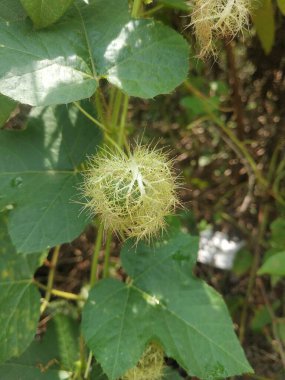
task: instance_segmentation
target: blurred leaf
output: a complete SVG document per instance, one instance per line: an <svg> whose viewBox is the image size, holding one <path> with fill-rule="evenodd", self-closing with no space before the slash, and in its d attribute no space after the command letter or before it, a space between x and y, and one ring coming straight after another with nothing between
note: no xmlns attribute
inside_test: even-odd
<svg viewBox="0 0 285 380"><path fill-rule="evenodd" d="M256 331L260 331L265 326L271 323L272 322L270 314L268 311L267 307L265 305L260 307L255 310L254 315L251 321L251 328ZM280 301L276 301L272 306L273 310L277 310L280 305Z"/></svg>
<svg viewBox="0 0 285 380"><path fill-rule="evenodd" d="M116 379L137 363L149 341L159 341L168 357L172 357L192 375L205 379L231 376L252 371L247 361L236 337L225 305L221 297L214 290L201 281L194 278L192 272L198 248L198 239L184 233L178 233L152 247L141 243L136 246L130 241L125 244L121 253L122 263L131 280L126 284L113 279L100 280L91 291L87 302L83 310L82 331L88 345L110 380Z"/></svg>
<svg viewBox="0 0 285 380"><path fill-rule="evenodd" d="M25 253L37 252L61 243L70 242L82 232L90 219L82 210L79 187L83 177L76 168L86 159L86 155L95 154L101 139L101 134L92 122L88 119L73 106L59 106L54 108L36 109L31 113L27 129L19 131L0 130L0 209L13 203L13 208L9 214L8 228L14 244L18 252Z"/></svg>
<svg viewBox="0 0 285 380"><path fill-rule="evenodd" d="M251 252L245 248L239 250L236 255L233 268L233 272L238 276L240 276L246 273L250 268L252 264L253 260L253 256Z"/></svg>
<svg viewBox="0 0 285 380"><path fill-rule="evenodd" d="M52 24L58 20L66 11L73 2L75 0L20 0L22 4L26 11L33 21L35 27L39 29L40 28L44 28Z"/></svg>
<svg viewBox="0 0 285 380"><path fill-rule="evenodd" d="M43 338L34 340L30 346L20 358L15 358L0 366L0 378L7 380L59 380L70 379L70 373L74 367L74 362L79 359L79 334L78 323L66 316L58 314L48 325L47 331ZM61 324L62 332L60 328Z"/></svg>
<svg viewBox="0 0 285 380"><path fill-rule="evenodd" d="M284 276L285 274L285 250L283 251L275 254L267 259L258 271L258 275L267 274L273 275Z"/></svg>
<svg viewBox="0 0 285 380"><path fill-rule="evenodd" d="M181 101L181 105L185 108L187 109L191 116L196 117L194 116L206 115L213 112L217 111L219 108L219 103L220 103L219 99L220 98L215 96L208 99L202 99L195 96L186 96L188 97L184 97Z"/></svg>
<svg viewBox="0 0 285 380"><path fill-rule="evenodd" d="M35 334L40 314L40 295L36 287L33 283L33 275L36 269L39 265L39 254L32 254L27 258L17 255L9 238L5 221L5 215L0 212L0 228L1 234L0 257L0 327L0 363L4 362L14 356L19 356L26 349L33 339ZM1 379L7 378L0 375Z"/></svg>
<svg viewBox="0 0 285 380"><path fill-rule="evenodd" d="M271 51L274 43L275 37L275 29L274 10L272 0L261 0L258 7L254 11L253 16L253 20L257 34L261 42L263 48L266 54L269 54Z"/></svg>
<svg viewBox="0 0 285 380"><path fill-rule="evenodd" d="M16 108L17 104L14 100L7 98L7 97L0 94L0 128L3 126L10 116L12 111Z"/></svg>
<svg viewBox="0 0 285 380"><path fill-rule="evenodd" d="M285 15L285 0L277 0L277 3L280 10L283 15Z"/></svg>
<svg viewBox="0 0 285 380"><path fill-rule="evenodd" d="M271 225L271 233L272 231L270 242L272 247L281 250L285 249L285 219L280 217L275 220Z"/></svg>

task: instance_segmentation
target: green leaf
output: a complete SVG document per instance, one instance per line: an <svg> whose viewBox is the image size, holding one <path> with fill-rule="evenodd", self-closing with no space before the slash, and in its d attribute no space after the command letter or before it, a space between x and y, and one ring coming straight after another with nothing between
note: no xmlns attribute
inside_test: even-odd
<svg viewBox="0 0 285 380"><path fill-rule="evenodd" d="M27 16L26 15L22 6L19 0L0 0L0 21L14 21L16 20L23 19Z"/></svg>
<svg viewBox="0 0 285 380"><path fill-rule="evenodd" d="M279 9L284 16L285 14L285 0L277 0L277 4L279 8Z"/></svg>
<svg viewBox="0 0 285 380"><path fill-rule="evenodd" d="M79 359L79 333L78 324L72 319L59 313L48 325L47 331L43 338L34 340L27 350L18 358L14 358L0 367L0 379L13 380L19 379L24 380L66 380L70 378L70 373L74 367L74 361ZM62 323L62 327L63 331L60 331L58 322ZM66 362L66 354L71 361ZM70 357L71 349L73 352Z"/></svg>
<svg viewBox="0 0 285 380"><path fill-rule="evenodd" d="M26 11L33 21L35 27L39 29L40 28L44 28L52 24L62 17L62 16L73 2L73 0L20 0L22 4Z"/></svg>
<svg viewBox="0 0 285 380"><path fill-rule="evenodd" d="M253 255L248 249L244 248L242 248L242 249L238 251L234 261L233 271L237 276L241 276L245 274L250 268L252 264L253 260Z"/></svg>
<svg viewBox="0 0 285 380"><path fill-rule="evenodd" d="M145 98L151 98L159 94L165 94L170 92L187 77L188 69L188 46L185 40L175 32L169 28L161 24L148 20L130 21L122 30L116 39L112 41L105 53L109 68L103 74L113 84L120 88L129 95Z"/></svg>
<svg viewBox="0 0 285 380"><path fill-rule="evenodd" d="M82 330L88 345L105 372L111 380L118 378L128 369L134 366L141 356L147 344L151 341L158 341L164 349L166 355L173 358L192 375L205 379L231 376L252 371L247 361L236 337L225 305L221 297L211 288L201 281L194 278L192 272L198 248L198 239L182 233L178 233L155 247L150 247L141 243L135 246L133 242L127 242L121 253L123 267L131 278L127 284L111 279L102 280L92 289L83 311Z"/></svg>
<svg viewBox="0 0 285 380"><path fill-rule="evenodd" d="M274 248L281 250L285 249L285 219L280 217L273 221L273 222L270 227L272 233L270 241L271 246Z"/></svg>
<svg viewBox="0 0 285 380"><path fill-rule="evenodd" d="M39 255L35 254L31 255L27 258L17 255L12 245L8 235L3 213L0 213L0 220L1 237L0 256L0 324L1 328L0 333L0 364L13 356L18 356L26 349L33 339L35 334L40 314L40 295L37 289L33 283L33 273L39 265Z"/></svg>
<svg viewBox="0 0 285 380"><path fill-rule="evenodd" d="M93 124L73 106L59 106L54 108L36 109L32 112L26 131L0 131L0 208L13 203L13 208L10 212L8 225L10 234L18 252L27 253L36 252L65 242L69 242L79 235L88 223L90 219L82 211L82 206L80 202L79 190L82 176L77 170L78 166L85 160L86 156L95 153L101 140L101 134Z"/></svg>
<svg viewBox="0 0 285 380"><path fill-rule="evenodd" d="M25 20L11 23L0 22L0 92L20 102L32 105L51 105L70 102L89 97L95 92L100 78L105 78L130 95L149 98L171 91L187 77L189 51L187 42L175 31L157 22L146 20L131 21L129 13L127 0L109 0L107 8L104 0L90 0L88 4L81 1L73 6L57 25L42 31L35 31L30 23Z"/></svg>
<svg viewBox="0 0 285 380"><path fill-rule="evenodd" d="M214 96L208 99L199 98L195 96L188 96L183 98L182 97L181 104L182 106L186 108L190 115L190 116L194 117L202 115L206 115L210 113L213 113L219 110L220 101L218 96Z"/></svg>
<svg viewBox="0 0 285 380"><path fill-rule="evenodd" d="M261 42L263 48L266 54L269 54L272 49L274 43L275 37L275 28L274 11L273 7L272 0L262 0L259 5L254 11L253 15L253 19L256 31L259 38Z"/></svg>
<svg viewBox="0 0 285 380"><path fill-rule="evenodd" d="M254 310L254 315L251 322L251 327L254 331L258 331L262 330L263 327L271 323L272 323L272 319L267 307L263 305L263 306L260 307ZM278 309L280 305L280 301L276 301L272 306L272 307L274 311Z"/></svg>
<svg viewBox="0 0 285 380"><path fill-rule="evenodd" d="M284 251L277 253L267 259L263 265L262 265L258 271L259 276L260 275L267 274L273 275L284 276L285 274L285 251Z"/></svg>
<svg viewBox="0 0 285 380"><path fill-rule="evenodd" d="M0 127L2 127L8 119L12 111L16 108L17 104L16 102L0 94Z"/></svg>
<svg viewBox="0 0 285 380"><path fill-rule="evenodd" d="M0 22L0 38L1 42L0 53L0 92L22 103L33 105L49 105L61 103L67 103L84 98L90 97L96 90L97 82L92 73L90 66L86 63L87 57L81 58L84 43L78 34L74 22L62 24L55 29L36 32L26 20L12 23Z"/></svg>

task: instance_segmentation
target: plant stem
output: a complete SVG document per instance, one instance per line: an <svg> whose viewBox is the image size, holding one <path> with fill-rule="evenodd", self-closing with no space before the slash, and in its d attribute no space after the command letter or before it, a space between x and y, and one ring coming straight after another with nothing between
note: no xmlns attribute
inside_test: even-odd
<svg viewBox="0 0 285 380"><path fill-rule="evenodd" d="M69 300L84 300L82 299L84 298L79 295L72 293L59 290L55 289L51 289L51 295L53 295ZM35 280L32 282L39 288L47 291L48 287Z"/></svg>
<svg viewBox="0 0 285 380"><path fill-rule="evenodd" d="M124 135L125 130L127 114L129 102L129 97L126 95L124 95L122 111L120 123L119 130L118 138L118 142L119 146L122 146L125 134Z"/></svg>
<svg viewBox="0 0 285 380"><path fill-rule="evenodd" d="M97 275L98 261L101 245L102 247L103 233L103 225L101 222L98 229L97 237L94 250L91 270L90 283L90 287L94 286L97 280ZM104 278L108 277L109 269L109 264L110 250L112 238L112 234L109 230L107 237L106 245L105 250L105 256L104 261L103 276ZM90 350L84 374L84 379L88 379L89 374L92 362L93 353Z"/></svg>
<svg viewBox="0 0 285 380"><path fill-rule="evenodd" d="M138 18L139 16L142 4L142 0L134 0L132 9L131 16L134 18Z"/></svg>
<svg viewBox="0 0 285 380"><path fill-rule="evenodd" d="M121 151L121 149L117 143L109 136L105 125L104 125L97 120L85 110L76 102L74 102L74 105L90 120L96 125L100 128L105 132L104 136L108 142L109 142L119 151Z"/></svg>
<svg viewBox="0 0 285 380"><path fill-rule="evenodd" d="M285 355L284 348L282 342L282 341L279 336L277 324L277 319L275 315L274 311L270 303L268 298L262 281L259 277L258 285L260 289L263 298L265 302L266 307L271 319L272 323L272 329L274 337L275 340L277 344L277 348L282 362L283 367L285 370Z"/></svg>
<svg viewBox="0 0 285 380"><path fill-rule="evenodd" d="M60 246L56 246L53 252L52 257L48 279L47 287L45 297L40 310L42 315L48 305L52 294L52 290L54 281L56 266L58 261L60 249Z"/></svg>
<svg viewBox="0 0 285 380"><path fill-rule="evenodd" d="M110 255L110 251L112 239L112 232L110 231L108 231L106 242L105 251L104 264L103 273L103 277L106 278L109 276L109 267Z"/></svg>
<svg viewBox="0 0 285 380"><path fill-rule="evenodd" d="M105 132L107 132L106 126L100 122L91 115L85 110L82 108L78 102L73 102L74 105L89 119L96 125Z"/></svg>
<svg viewBox="0 0 285 380"><path fill-rule="evenodd" d="M113 103L111 112L112 112L111 126L112 130L116 133L118 124L119 116L121 108L121 103L123 95L122 93L118 88L117 90L116 88L115 93L114 103Z"/></svg>
<svg viewBox="0 0 285 380"><path fill-rule="evenodd" d="M104 224L100 223L97 233L97 237L94 249L93 255L91 268L90 283L90 287L93 287L95 284L97 280L98 259L99 258L100 250L102 245L103 231L103 225Z"/></svg>

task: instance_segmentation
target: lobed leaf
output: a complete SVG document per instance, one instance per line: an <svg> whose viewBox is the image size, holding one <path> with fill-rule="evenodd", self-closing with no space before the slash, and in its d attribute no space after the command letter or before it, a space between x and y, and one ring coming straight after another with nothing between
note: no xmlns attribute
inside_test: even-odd
<svg viewBox="0 0 285 380"><path fill-rule="evenodd" d="M109 0L107 8L104 0L91 0L87 3L80 1L76 2L58 24L45 30L35 31L28 19L12 22L0 22L0 92L20 102L36 106L66 103L90 97L95 91L101 78L105 78L130 95L148 98L171 91L187 77L189 51L187 42L175 31L157 22L149 20L142 20L132 21L129 13L127 0Z"/></svg>
<svg viewBox="0 0 285 380"><path fill-rule="evenodd" d="M83 311L82 330L88 345L110 379L116 379L137 363L149 341L157 341L162 345L166 355L172 357L191 375L204 379L224 378L252 371L236 338L228 312L221 296L203 282L194 278L192 271L198 247L198 239L182 233L178 233L167 240L152 248L140 242L136 248L131 241L125 245L121 253L123 266L131 279L127 284L111 279L102 280L92 290Z"/></svg>

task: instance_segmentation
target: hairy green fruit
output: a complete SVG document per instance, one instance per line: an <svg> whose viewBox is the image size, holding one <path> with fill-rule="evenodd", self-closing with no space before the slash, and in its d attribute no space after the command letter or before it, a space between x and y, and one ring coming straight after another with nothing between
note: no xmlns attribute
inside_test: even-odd
<svg viewBox="0 0 285 380"><path fill-rule="evenodd" d="M105 228L113 231L120 235L124 235L138 239L149 238L161 230L165 225L165 216L172 213L178 201L176 194L177 185L171 162L164 153L141 146L136 146L131 154L103 152L90 160L90 168L85 175L84 194L88 200L87 205L94 214L99 214Z"/></svg>
<svg viewBox="0 0 285 380"><path fill-rule="evenodd" d="M161 380L163 375L164 359L164 355L163 351L160 347L155 344L150 344L145 351L143 355L135 367L127 371L125 375L123 376L122 380Z"/></svg>

